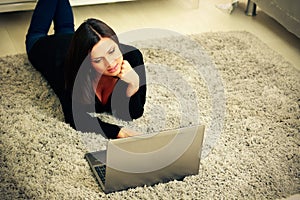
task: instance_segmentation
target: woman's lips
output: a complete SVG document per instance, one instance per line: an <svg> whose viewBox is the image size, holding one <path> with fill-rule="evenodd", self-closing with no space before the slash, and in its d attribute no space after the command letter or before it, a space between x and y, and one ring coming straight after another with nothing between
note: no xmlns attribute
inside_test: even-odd
<svg viewBox="0 0 300 200"><path fill-rule="evenodd" d="M117 71L118 67L118 65L117 63L114 67L110 68L107 70L109 73L113 73Z"/></svg>

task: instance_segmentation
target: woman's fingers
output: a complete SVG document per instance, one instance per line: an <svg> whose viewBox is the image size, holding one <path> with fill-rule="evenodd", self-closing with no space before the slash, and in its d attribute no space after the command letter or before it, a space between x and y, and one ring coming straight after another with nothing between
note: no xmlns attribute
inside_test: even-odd
<svg viewBox="0 0 300 200"><path fill-rule="evenodd" d="M127 128L122 127L124 128L121 128L121 129L117 137L118 138L124 138L134 136L142 134L138 132Z"/></svg>
<svg viewBox="0 0 300 200"><path fill-rule="evenodd" d="M133 69L130 64L127 60L123 60L120 72L118 75L119 78L125 82L129 84L138 83L139 79L138 75Z"/></svg>

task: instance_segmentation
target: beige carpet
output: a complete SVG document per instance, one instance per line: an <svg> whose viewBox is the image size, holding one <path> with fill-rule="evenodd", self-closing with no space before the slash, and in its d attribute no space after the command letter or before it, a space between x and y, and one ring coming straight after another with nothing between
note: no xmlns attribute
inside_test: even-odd
<svg viewBox="0 0 300 200"><path fill-rule="evenodd" d="M88 151L105 148L106 140L99 135L92 133L81 133L74 130L64 123L59 101L40 74L31 67L25 55L16 55L0 58L1 73L0 77L1 91L0 128L0 195L1 199L153 199L280 199L300 192L300 83L300 73L291 64L248 32L220 32L193 35L193 43L186 37L176 37L155 41L135 43L144 53L149 84L145 114L142 118L130 123L121 122L105 115L98 115L104 120L113 121L147 133L171 128L191 125L199 123L206 124L208 128L206 133L199 175L186 177L183 181L173 181L148 187L140 187L105 195L99 188L83 156ZM155 48L163 44L163 48Z"/></svg>

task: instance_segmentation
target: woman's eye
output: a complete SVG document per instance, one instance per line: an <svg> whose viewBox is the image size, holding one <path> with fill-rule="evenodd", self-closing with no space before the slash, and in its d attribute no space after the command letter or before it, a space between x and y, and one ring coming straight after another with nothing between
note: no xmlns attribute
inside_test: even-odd
<svg viewBox="0 0 300 200"><path fill-rule="evenodd" d="M112 48L109 52L109 54L113 54L115 52L115 48Z"/></svg>
<svg viewBox="0 0 300 200"><path fill-rule="evenodd" d="M101 59L95 59L94 61L95 63L99 63L103 60Z"/></svg>

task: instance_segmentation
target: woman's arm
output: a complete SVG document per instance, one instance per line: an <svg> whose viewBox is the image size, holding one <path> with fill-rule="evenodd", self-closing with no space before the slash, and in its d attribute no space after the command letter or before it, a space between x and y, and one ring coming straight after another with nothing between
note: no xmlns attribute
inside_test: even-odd
<svg viewBox="0 0 300 200"><path fill-rule="evenodd" d="M127 82L121 79L117 84L112 95L112 102L111 100L112 108L112 113L117 117L124 120L130 121L138 118L142 116L144 111L144 107L146 100L146 75L144 63L142 54L139 50L134 47L126 45L122 45L121 48L123 52L123 57L125 61L127 61L131 68L138 77L138 87L134 86L131 87L130 83L130 79L127 79ZM129 91L133 94L128 95ZM133 78L136 75L132 75Z"/></svg>
<svg viewBox="0 0 300 200"><path fill-rule="evenodd" d="M65 112L65 121L68 123L76 130L84 132L91 132L100 133L105 137L110 139L123 138L125 138L141 134L133 130L123 127L112 124L106 123L102 121L98 118L96 117L92 117L90 114L82 112L78 112L77 115L80 115L80 122L75 123L73 118L70 114L70 112Z"/></svg>
<svg viewBox="0 0 300 200"><path fill-rule="evenodd" d="M72 107L72 102L70 97L69 97L66 93L65 98L61 99L62 106L64 114L65 120L65 122L69 124L76 130L84 132L92 132L99 133L106 137L110 139L116 139L122 127L112 124L101 121L98 117L91 116L88 111L91 111L91 106L89 105L78 104L74 103L73 109Z"/></svg>

